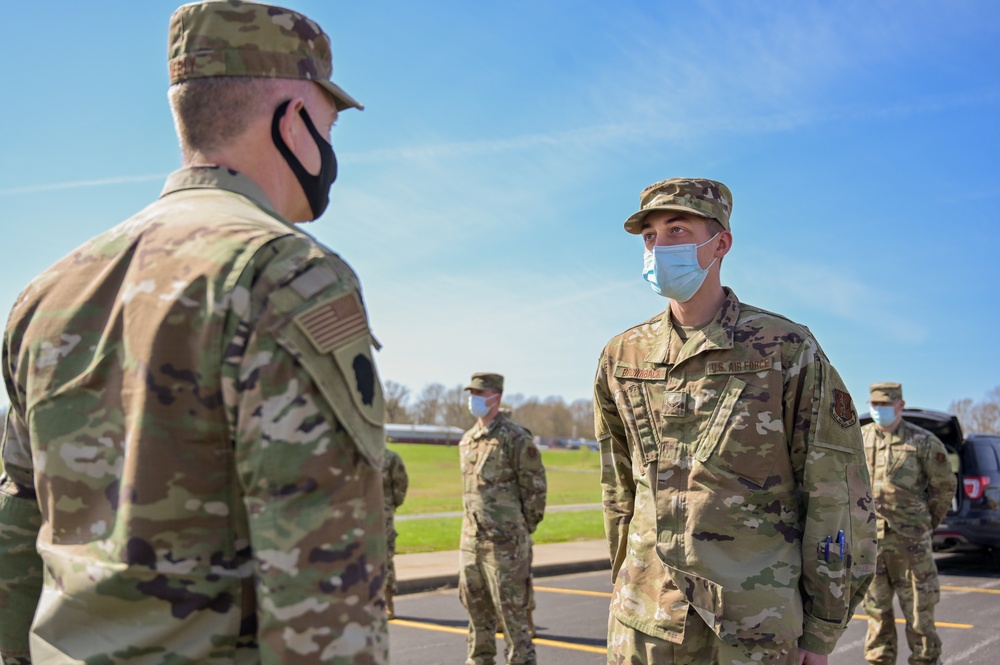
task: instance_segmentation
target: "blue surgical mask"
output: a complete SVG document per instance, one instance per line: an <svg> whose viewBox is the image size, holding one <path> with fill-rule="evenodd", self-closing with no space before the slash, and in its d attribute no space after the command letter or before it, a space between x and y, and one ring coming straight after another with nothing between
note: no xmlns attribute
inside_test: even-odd
<svg viewBox="0 0 1000 665"><path fill-rule="evenodd" d="M490 407L487 403L487 397L480 395L469 395L468 408L471 414L477 418L481 418L489 413Z"/></svg>
<svg viewBox="0 0 1000 665"><path fill-rule="evenodd" d="M884 426L888 426L892 424L896 417L894 406L882 406L872 405L871 414L872 419L877 425Z"/></svg>
<svg viewBox="0 0 1000 665"><path fill-rule="evenodd" d="M720 234L717 234L701 245L690 244L653 246L652 250L647 249L644 254L643 277L657 294L679 302L686 302L696 293L703 283L711 267L717 259L713 259L707 268L701 268L698 260L697 249L713 241Z"/></svg>

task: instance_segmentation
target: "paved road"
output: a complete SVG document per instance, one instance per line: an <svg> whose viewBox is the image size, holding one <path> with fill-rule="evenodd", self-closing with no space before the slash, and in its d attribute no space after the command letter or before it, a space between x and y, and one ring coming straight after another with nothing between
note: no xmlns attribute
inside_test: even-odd
<svg viewBox="0 0 1000 665"><path fill-rule="evenodd" d="M1000 564L987 562L974 555L937 555L942 587L942 597L936 616L945 650L945 663L956 665L995 665L1000 659ZM607 611L611 587L608 571L536 578L536 587L538 636L536 640L539 662L545 665L599 665L606 662L605 648ZM443 663L463 663L467 618L454 589L435 592L398 596L396 603L399 618L391 622L391 662L395 665L439 665ZM833 665L856 665L863 662L863 644L866 622L860 615L855 618L829 661ZM899 625L901 651L898 663L905 663L909 654L902 629ZM498 639L498 649L502 654L503 642ZM501 654L496 663L505 662Z"/></svg>

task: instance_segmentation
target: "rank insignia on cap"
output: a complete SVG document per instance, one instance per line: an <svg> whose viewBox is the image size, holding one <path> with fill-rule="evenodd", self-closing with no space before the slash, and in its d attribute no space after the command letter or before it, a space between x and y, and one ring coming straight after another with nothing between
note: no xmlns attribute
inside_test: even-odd
<svg viewBox="0 0 1000 665"><path fill-rule="evenodd" d="M850 394L844 391L837 389L833 389L833 400L831 404L831 410L833 419L843 428L847 428L855 424L857 419Z"/></svg>
<svg viewBox="0 0 1000 665"><path fill-rule="evenodd" d="M328 353L345 344L368 333L368 325L364 310L356 293L352 291L322 302L312 307L295 317L295 322L317 350L321 353Z"/></svg>

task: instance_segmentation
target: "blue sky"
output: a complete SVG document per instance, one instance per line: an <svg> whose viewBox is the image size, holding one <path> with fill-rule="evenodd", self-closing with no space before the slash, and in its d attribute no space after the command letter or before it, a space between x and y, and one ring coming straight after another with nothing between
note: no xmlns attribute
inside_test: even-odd
<svg viewBox="0 0 1000 665"><path fill-rule="evenodd" d="M901 380L909 405L943 409L962 396L979 399L1000 382L995 337L1000 174L1000 6L991 0L847 2L645 2L624 0L376 1L287 0L332 34L336 81L368 107L343 113L332 138L341 166L329 211L308 229L359 271L376 336L385 344L378 357L381 374L418 392L430 381L454 386L476 370L505 373L508 392L573 399L589 397L598 354L608 338L655 314L667 305L641 281L642 246L621 228L646 184L671 176L708 177L724 181L734 192L733 249L723 265L722 278L744 301L782 314L812 329L863 410L871 381ZM30 278L92 235L115 224L153 199L180 158L166 101L166 27L176 2L126 0L86 3L8 3L0 27L4 101L0 106L0 310L5 314Z"/></svg>

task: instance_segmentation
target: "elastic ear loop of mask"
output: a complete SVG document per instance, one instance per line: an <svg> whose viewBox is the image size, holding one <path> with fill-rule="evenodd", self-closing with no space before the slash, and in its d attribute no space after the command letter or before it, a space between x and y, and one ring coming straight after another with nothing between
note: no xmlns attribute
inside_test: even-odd
<svg viewBox="0 0 1000 665"><path fill-rule="evenodd" d="M318 191L322 174L322 167L319 175L310 174L288 147L281 136L280 129L280 121L292 100L287 100L278 106L273 117L271 130L273 142L292 170L299 182L314 214L320 214L325 206L324 193ZM320 149L320 140L325 140L316 128L304 106L299 112L308 130ZM332 162L333 177L329 179L331 183L336 179L337 162L334 154Z"/></svg>

